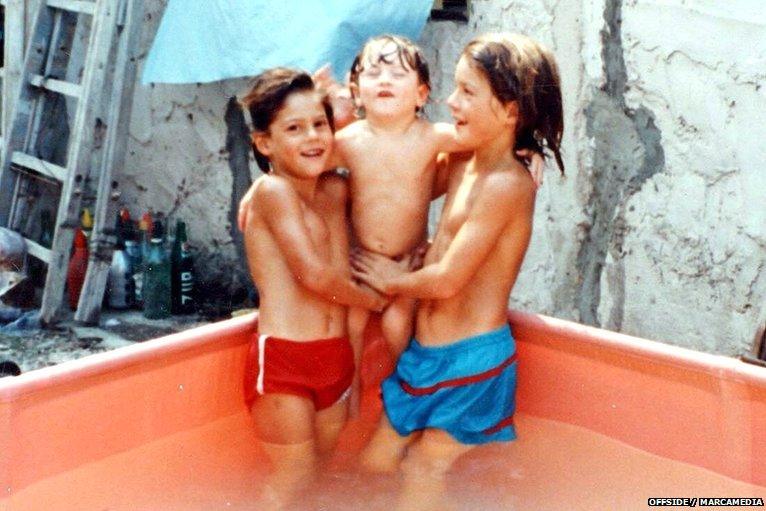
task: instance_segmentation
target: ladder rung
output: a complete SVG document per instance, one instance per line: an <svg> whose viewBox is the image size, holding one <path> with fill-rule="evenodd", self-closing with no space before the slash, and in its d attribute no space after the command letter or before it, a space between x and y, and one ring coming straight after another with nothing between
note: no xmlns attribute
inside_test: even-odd
<svg viewBox="0 0 766 511"><path fill-rule="evenodd" d="M56 8L73 12L93 15L95 11L95 2L79 0L47 0L46 4L49 7Z"/></svg>
<svg viewBox="0 0 766 511"><path fill-rule="evenodd" d="M26 244L27 249L27 253L42 261L49 264L51 260L51 255L52 251L33 241L24 237Z"/></svg>
<svg viewBox="0 0 766 511"><path fill-rule="evenodd" d="M47 79L40 75L32 75L30 79L30 84L37 87L41 87L45 89L79 99L81 94L81 86L73 83L51 78L47 78Z"/></svg>
<svg viewBox="0 0 766 511"><path fill-rule="evenodd" d="M11 161L17 165L31 169L41 174L59 181L63 183L66 178L67 174L67 169L52 163L40 159L24 153L17 151L13 153Z"/></svg>

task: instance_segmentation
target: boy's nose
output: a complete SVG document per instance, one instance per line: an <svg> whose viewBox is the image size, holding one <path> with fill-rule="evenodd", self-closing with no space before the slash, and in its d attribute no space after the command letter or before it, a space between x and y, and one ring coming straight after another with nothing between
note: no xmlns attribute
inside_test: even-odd
<svg viewBox="0 0 766 511"><path fill-rule="evenodd" d="M311 125L308 128L307 133L307 137L310 138L316 138L318 135L318 131L315 126Z"/></svg>
<svg viewBox="0 0 766 511"><path fill-rule="evenodd" d="M453 91L448 97L446 101L447 104L449 108L454 110L457 106L456 101L456 97L457 91Z"/></svg>
<svg viewBox="0 0 766 511"><path fill-rule="evenodd" d="M380 73L379 78L379 82L387 84L391 84L393 77L393 71L386 69L385 69Z"/></svg>

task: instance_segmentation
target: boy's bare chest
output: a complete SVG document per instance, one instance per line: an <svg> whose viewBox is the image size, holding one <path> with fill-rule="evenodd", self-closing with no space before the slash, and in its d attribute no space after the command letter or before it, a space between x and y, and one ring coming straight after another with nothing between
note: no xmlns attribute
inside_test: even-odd
<svg viewBox="0 0 766 511"><path fill-rule="evenodd" d="M382 180L394 180L417 181L427 172L431 163L435 156L424 140L417 141L409 139L402 143L388 142L367 137L350 147L349 161L351 168L351 172L369 181L377 179Z"/></svg>
<svg viewBox="0 0 766 511"><path fill-rule="evenodd" d="M445 205L446 213L444 227L452 238L467 220L481 189L481 183L476 177L466 176L460 181L459 185L454 188Z"/></svg>

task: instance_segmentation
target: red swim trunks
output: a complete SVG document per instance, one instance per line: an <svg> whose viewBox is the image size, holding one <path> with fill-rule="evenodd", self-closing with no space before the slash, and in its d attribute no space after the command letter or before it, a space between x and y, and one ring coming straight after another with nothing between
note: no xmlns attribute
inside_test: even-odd
<svg viewBox="0 0 766 511"><path fill-rule="evenodd" d="M256 334L252 340L246 366L245 379L245 400L249 409L259 394L280 393L292 394L308 398L314 403L316 410L322 410L336 403L350 387L354 372L354 362L353 351L348 338L343 337L309 341L294 341Z"/></svg>

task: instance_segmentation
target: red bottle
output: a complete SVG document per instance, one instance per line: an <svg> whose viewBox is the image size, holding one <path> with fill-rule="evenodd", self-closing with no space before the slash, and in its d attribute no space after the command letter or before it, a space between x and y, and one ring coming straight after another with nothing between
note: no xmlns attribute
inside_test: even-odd
<svg viewBox="0 0 766 511"><path fill-rule="evenodd" d="M67 277L68 295L70 308L75 311L78 305L80 294L84 281L88 260L88 251L87 240L81 228L77 228L75 232L74 244L74 250L68 266Z"/></svg>

